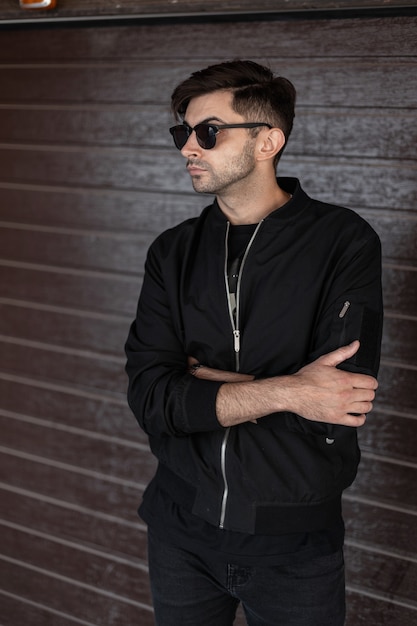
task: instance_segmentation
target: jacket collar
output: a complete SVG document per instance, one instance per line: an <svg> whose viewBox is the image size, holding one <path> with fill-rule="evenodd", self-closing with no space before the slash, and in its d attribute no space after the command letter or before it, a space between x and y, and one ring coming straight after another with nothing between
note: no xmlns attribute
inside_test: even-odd
<svg viewBox="0 0 417 626"><path fill-rule="evenodd" d="M301 212L305 210L310 201L309 197L303 190L298 179L289 177L277 177L277 184L285 191L291 194L292 198L283 206L270 213L264 220L271 224L286 221L291 221L297 217ZM218 225L227 223L227 218L221 210L215 198L212 205L205 210L210 209L210 216Z"/></svg>

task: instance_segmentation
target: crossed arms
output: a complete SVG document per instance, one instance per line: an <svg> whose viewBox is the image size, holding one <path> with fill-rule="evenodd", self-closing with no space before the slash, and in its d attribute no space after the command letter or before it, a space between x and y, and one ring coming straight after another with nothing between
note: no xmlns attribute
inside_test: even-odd
<svg viewBox="0 0 417 626"><path fill-rule="evenodd" d="M207 337L203 334L213 321L213 315L206 321L205 311L211 312L205 299L194 317L192 306L185 307L182 295L178 291L180 265L173 262L177 257L177 247L173 246L171 233L157 240L148 253L146 269L136 320L132 325L126 345L127 362L126 368L129 378L129 403L140 425L150 436L159 437L163 435L184 436L262 419L276 420L278 430L282 421L291 421L291 426L304 432L326 429L326 425L361 427L371 409L377 387L376 374L378 370L382 306L380 276L380 245L376 236L365 232L366 237L345 229L342 235L352 241L347 252L339 255L336 274L329 285L317 316L312 339L289 356L287 367L285 358L278 366L271 355L276 346L269 350L269 361L264 368L254 359L240 359L257 377L207 366L229 362L223 356L219 357L212 348L213 332ZM205 365L195 370L194 377L187 373L187 354L198 358ZM346 299L353 300L349 316L340 320L340 308ZM300 315L297 323L300 328L305 328L304 320ZM200 346L199 338L202 332L204 339ZM367 314L373 312L369 322Z"/></svg>
<svg viewBox="0 0 417 626"><path fill-rule="evenodd" d="M367 415L372 409L378 382L373 376L344 371L335 367L351 357L359 350L359 341L355 341L350 344L320 357L294 374L285 376L279 376L256 380L250 375L223 371L207 367L200 367L192 371L197 378L207 380L224 381L217 394L216 403L217 419L222 426L227 427L250 421L254 422L259 418L275 412L290 411L312 421L355 427L363 425ZM196 361L190 357L189 365L193 365Z"/></svg>

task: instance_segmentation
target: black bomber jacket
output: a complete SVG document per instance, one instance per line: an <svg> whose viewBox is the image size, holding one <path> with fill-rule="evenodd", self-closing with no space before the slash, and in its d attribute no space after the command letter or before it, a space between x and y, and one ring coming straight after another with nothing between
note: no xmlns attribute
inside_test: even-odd
<svg viewBox="0 0 417 626"><path fill-rule="evenodd" d="M161 234L149 249L137 314L126 343L129 404L141 427L148 434L152 452L159 462L155 478L177 503L212 524L227 529L252 534L314 531L330 527L340 516L341 492L354 481L360 457L355 428L318 423L288 412L269 415L259 420L224 429L217 421L215 409L216 395L221 382L200 380L186 372L188 354L210 367L253 374L257 378L291 374L323 354L359 338L362 344L357 354L340 367L376 376L379 364L382 321L381 268L380 240L374 230L356 212L310 199L295 179L277 179L281 187L294 195L290 201L260 222L242 263L238 292L238 313L235 325L229 312L226 273L228 221L215 201L200 214Z"/></svg>

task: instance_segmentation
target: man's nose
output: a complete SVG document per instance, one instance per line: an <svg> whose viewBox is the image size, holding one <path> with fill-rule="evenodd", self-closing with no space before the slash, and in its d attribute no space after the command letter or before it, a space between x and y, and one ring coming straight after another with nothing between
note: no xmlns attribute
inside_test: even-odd
<svg viewBox="0 0 417 626"><path fill-rule="evenodd" d="M181 150L182 155L187 158L191 155L196 154L200 154L202 149L198 143L196 134L195 130L192 130L185 144Z"/></svg>

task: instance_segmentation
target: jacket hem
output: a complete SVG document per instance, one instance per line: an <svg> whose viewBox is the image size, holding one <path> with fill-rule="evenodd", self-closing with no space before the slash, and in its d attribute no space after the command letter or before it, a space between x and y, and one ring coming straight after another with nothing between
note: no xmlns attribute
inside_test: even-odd
<svg viewBox="0 0 417 626"><path fill-rule="evenodd" d="M227 518L223 529L249 534L275 535L291 533L319 531L336 526L342 518L341 493L335 497L318 503L302 503L262 504L252 505L256 515L251 515L245 526L244 519L244 513L240 510L239 523L239 528L235 527ZM213 525L218 526L213 520L207 519L204 515L199 515L194 506L197 494L196 488L164 465L159 463L154 479L162 490L168 493L175 502L191 513ZM251 510L250 504L247 510Z"/></svg>

